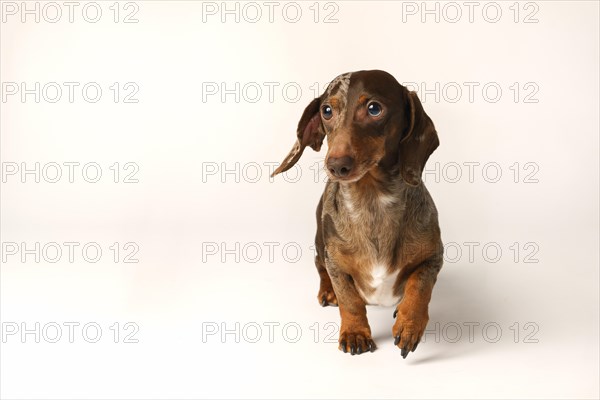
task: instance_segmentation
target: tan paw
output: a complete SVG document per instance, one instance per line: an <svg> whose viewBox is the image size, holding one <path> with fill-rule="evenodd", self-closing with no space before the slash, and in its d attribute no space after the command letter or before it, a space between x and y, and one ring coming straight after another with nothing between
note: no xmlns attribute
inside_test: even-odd
<svg viewBox="0 0 600 400"><path fill-rule="evenodd" d="M327 286L328 285L321 285L318 294L318 301L321 306L325 307L329 305L332 306L338 306L337 298L333 289L331 285Z"/></svg>
<svg viewBox="0 0 600 400"><path fill-rule="evenodd" d="M426 328L429 319L427 312L423 312L417 313L413 312L405 313L398 309L396 316L396 321L393 327L392 332L394 339L394 344L400 348L402 357L405 359L409 352L415 351Z"/></svg>
<svg viewBox="0 0 600 400"><path fill-rule="evenodd" d="M351 331L349 332L345 332L340 334L339 341L339 349L345 353L350 352L351 355L360 354L368 352L373 352L376 348L375 344L371 337L370 332L355 332Z"/></svg>

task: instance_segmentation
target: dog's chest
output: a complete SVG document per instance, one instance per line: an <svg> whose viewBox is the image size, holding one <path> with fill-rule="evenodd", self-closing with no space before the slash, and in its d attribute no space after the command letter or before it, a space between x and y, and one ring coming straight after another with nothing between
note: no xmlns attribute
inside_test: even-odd
<svg viewBox="0 0 600 400"><path fill-rule="evenodd" d="M347 245L346 250L354 253L356 257L356 270L355 282L361 296L368 305L393 306L399 302L401 296L395 295L395 290L399 269L395 268L389 268L391 260L395 259L394 253L397 249L397 235L400 230L399 222L400 218L400 208L396 205L397 199L392 196L379 195L374 197L371 202L360 202L346 194L342 193L345 218L342 218L343 232Z"/></svg>
<svg viewBox="0 0 600 400"><path fill-rule="evenodd" d="M387 266L382 264L374 264L370 270L370 279L365 279L362 290L360 286L358 286L359 292L368 305L393 306L397 304L400 300L400 296L395 294L395 288L398 275L398 270L394 270L390 272Z"/></svg>
<svg viewBox="0 0 600 400"><path fill-rule="evenodd" d="M364 237L372 239L382 236L389 237L392 230L396 229L399 215L398 199L391 195L380 194L365 196L356 196L342 189L338 198L341 210L339 222L349 228L354 232L357 237Z"/></svg>

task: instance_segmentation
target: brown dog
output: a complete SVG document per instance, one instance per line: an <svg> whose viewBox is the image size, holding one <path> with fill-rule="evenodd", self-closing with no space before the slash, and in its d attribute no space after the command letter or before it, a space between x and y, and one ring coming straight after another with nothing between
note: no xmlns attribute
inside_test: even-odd
<svg viewBox="0 0 600 400"><path fill-rule="evenodd" d="M392 333L403 357L415 350L428 322L428 306L434 284L443 261L443 252L435 205L421 180L421 174L427 160L439 143L435 128L415 93L409 91L385 71L371 70L343 74L334 79L321 97L314 99L306 108L298 125L296 145L273 175L288 170L297 162L306 146L319 150L326 135L328 146L325 164L329 178L317 209L316 266L321 279L318 300L323 305L339 305L341 320L339 347L342 351L358 354L376 349L366 315L366 305L396 306L395 317Z"/></svg>

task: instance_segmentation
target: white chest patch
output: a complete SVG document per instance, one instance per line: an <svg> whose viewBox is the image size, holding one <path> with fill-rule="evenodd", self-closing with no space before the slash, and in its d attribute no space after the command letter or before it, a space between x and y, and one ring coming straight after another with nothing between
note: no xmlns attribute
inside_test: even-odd
<svg viewBox="0 0 600 400"><path fill-rule="evenodd" d="M396 197L389 195L381 194L378 198L379 201L382 206L387 207L395 203L396 201Z"/></svg>
<svg viewBox="0 0 600 400"><path fill-rule="evenodd" d="M394 295L394 286L398 275L397 271L393 273L389 273L386 265L374 265L371 270L371 279L370 286L374 291L367 295L366 295L359 289L361 295L368 305L393 306L397 304L400 300L400 296Z"/></svg>

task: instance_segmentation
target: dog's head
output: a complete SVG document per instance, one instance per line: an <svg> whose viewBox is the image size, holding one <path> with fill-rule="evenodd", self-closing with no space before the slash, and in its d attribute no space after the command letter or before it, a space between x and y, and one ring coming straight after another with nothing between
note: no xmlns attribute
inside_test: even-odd
<svg viewBox="0 0 600 400"><path fill-rule="evenodd" d="M416 94L398 83L394 77L384 71L370 70L343 74L335 78L320 97L313 100L306 108L299 122L297 132L297 140L293 148L273 175L289 170L299 159L307 145L316 151L320 150L323 140L327 136L328 150L325 160L325 166L331 180L343 182L355 182L377 167L389 173L399 172L404 180L411 185L418 185L421 181L422 171L429 156L437 147L439 143L436 131L432 122L425 112Z"/></svg>

